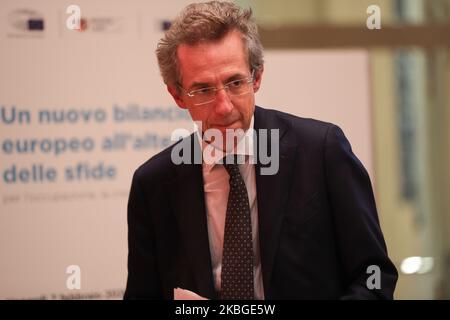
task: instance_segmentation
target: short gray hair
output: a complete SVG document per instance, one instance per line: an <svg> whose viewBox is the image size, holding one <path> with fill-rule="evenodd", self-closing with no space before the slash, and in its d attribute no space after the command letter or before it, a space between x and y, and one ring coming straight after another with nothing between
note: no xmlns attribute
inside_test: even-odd
<svg viewBox="0 0 450 320"><path fill-rule="evenodd" d="M156 53L161 74L166 85L174 85L180 82L179 65L177 54L178 47L182 44L194 45L199 43L220 40L232 30L238 30L242 35L248 58L248 64L251 70L257 70L263 66L263 48L260 41L257 26L253 18L251 9L243 9L231 2L212 1L201 3L193 3L184 8L177 17L158 44Z"/></svg>

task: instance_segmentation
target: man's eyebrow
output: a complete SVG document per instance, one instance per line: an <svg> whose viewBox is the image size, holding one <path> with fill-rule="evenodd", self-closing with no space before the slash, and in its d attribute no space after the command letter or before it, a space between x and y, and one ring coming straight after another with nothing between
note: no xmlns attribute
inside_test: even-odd
<svg viewBox="0 0 450 320"><path fill-rule="evenodd" d="M237 73L233 75L226 79L228 80L224 81L227 83L232 81L239 80L246 78L246 75L243 75L239 73Z"/></svg>

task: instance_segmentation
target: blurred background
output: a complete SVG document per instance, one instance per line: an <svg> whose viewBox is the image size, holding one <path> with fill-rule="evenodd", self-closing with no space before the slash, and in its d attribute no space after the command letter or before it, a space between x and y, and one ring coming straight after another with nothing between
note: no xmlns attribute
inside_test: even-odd
<svg viewBox="0 0 450 320"><path fill-rule="evenodd" d="M450 168L450 50L450 0L289 0L281 1L259 0L255 1L238 1L242 6L252 6L258 19L265 48L291 49L291 48L332 50L338 48L363 48L368 51L370 62L371 119L373 134L373 155L376 195L380 218L390 255L400 272L396 295L397 299L450 299L450 293ZM363 28L367 20L366 9L371 5L379 5L382 24L380 30L373 32Z"/></svg>
<svg viewBox="0 0 450 320"><path fill-rule="evenodd" d="M364 48L369 52L373 134L374 150L373 154L377 204L382 225L391 257L401 272L396 293L397 299L450 299L450 240L448 233L450 226L449 176L450 150L450 63L449 59L450 23L450 0L397 0L375 1L353 0L308 0L275 2L274 1L238 1L243 5L252 5L262 29L263 41L266 47L291 48L308 48L321 47L325 50L346 47ZM374 34L361 28L368 17L362 14L373 3L381 8L382 24L379 34Z"/></svg>
<svg viewBox="0 0 450 320"><path fill-rule="evenodd" d="M191 128L189 117L171 101L160 78L154 55L156 43L179 10L190 1L64 1L16 1L0 0L0 19L3 26L0 36L1 179L0 190L0 299L120 299L126 280L126 204L132 173L137 166L171 143L170 132L179 127ZM372 178L381 223L390 256L400 273L395 299L450 299L450 133L450 0L238 0L239 5L253 8L266 54L266 72L260 99L264 106L277 108L272 101L283 101L287 111L306 117L315 117L341 125ZM65 23L71 13L65 10L73 3L81 7L82 30L69 30ZM82 274L82 287L76 295L70 287L72 265L79 266ZM373 30L368 25L378 13L381 23ZM59 150L55 141L64 142L64 150ZM47 111L58 116L45 118ZM61 173L61 180L51 177Z"/></svg>

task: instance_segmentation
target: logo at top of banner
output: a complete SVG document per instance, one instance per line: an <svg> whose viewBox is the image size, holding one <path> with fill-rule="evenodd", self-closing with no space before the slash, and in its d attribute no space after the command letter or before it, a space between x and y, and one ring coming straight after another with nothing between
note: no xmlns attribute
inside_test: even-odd
<svg viewBox="0 0 450 320"><path fill-rule="evenodd" d="M43 15L34 9L22 8L21 9L17 9L9 13L8 18L8 23L11 28L11 32L7 36L42 36L45 29L45 21Z"/></svg>
<svg viewBox="0 0 450 320"><path fill-rule="evenodd" d="M82 16L80 20L80 28L76 31L83 32L108 33L120 33L124 31L123 24L123 19L116 17L110 17L106 16L98 17L84 17Z"/></svg>

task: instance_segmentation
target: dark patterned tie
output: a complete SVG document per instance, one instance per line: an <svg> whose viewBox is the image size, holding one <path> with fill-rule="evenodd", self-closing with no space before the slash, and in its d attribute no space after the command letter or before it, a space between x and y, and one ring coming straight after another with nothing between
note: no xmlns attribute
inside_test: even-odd
<svg viewBox="0 0 450 320"><path fill-rule="evenodd" d="M252 239L252 232L250 210L247 190L243 179L239 171L238 164L223 164L229 174L230 178L230 186L225 223L221 278L221 291L220 295L221 299L238 300L249 300L254 299L254 290L253 265L254 261Z"/></svg>

